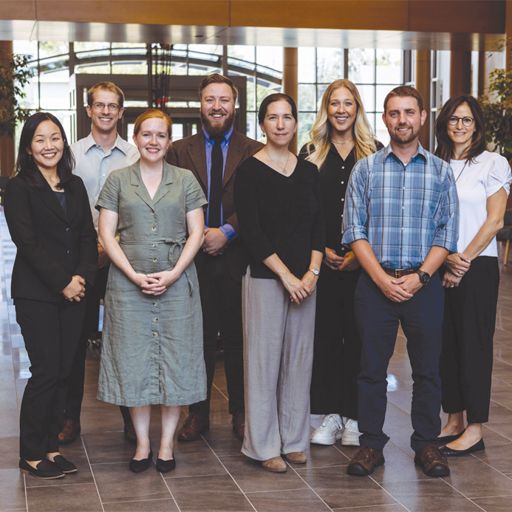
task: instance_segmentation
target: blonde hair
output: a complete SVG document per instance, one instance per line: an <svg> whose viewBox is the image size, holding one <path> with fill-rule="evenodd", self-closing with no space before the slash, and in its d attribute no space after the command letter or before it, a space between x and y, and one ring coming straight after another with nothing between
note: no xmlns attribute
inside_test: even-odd
<svg viewBox="0 0 512 512"><path fill-rule="evenodd" d="M357 106L356 119L352 128L354 138L355 150L355 156L357 161L377 151L375 139L369 122L366 115L358 89L350 80L344 79L339 79L331 83L327 88L322 96L320 108L310 131L310 141L307 145L307 149L308 155L306 159L314 163L319 169L324 162L330 149L331 135L332 128L328 118L328 109L330 100L334 91L343 87L347 89L353 96Z"/></svg>
<svg viewBox="0 0 512 512"><path fill-rule="evenodd" d="M153 118L157 118L162 119L167 123L169 138L172 134L172 121L169 115L158 109L153 109L153 108L145 111L138 116L135 121L133 131L134 135L138 134L141 128L142 123L146 120Z"/></svg>
<svg viewBox="0 0 512 512"><path fill-rule="evenodd" d="M100 90L105 90L113 93L117 95L118 99L119 107L123 109L125 97L123 92L115 83L108 81L97 83L90 87L87 92L87 102L89 107L92 107L94 100L94 93Z"/></svg>

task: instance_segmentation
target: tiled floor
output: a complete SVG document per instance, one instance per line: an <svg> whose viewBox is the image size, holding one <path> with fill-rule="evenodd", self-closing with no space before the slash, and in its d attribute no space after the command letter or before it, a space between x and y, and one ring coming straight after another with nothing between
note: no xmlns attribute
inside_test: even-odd
<svg viewBox="0 0 512 512"><path fill-rule="evenodd" d="M79 472L62 480L46 482L20 474L18 468L18 409L29 365L8 293L14 250L7 233L4 218L0 213L0 330L1 334L0 379L0 511L72 512L249 511L322 511L337 510L366 512L431 511L511 511L512 505L512 267L503 269L495 345L495 360L490 421L485 430L486 452L451 462L452 475L445 479L429 479L414 467L413 455L409 447L411 378L403 338L399 338L390 369L389 403L385 430L392 437L385 450L386 465L367 478L349 477L345 472L347 461L355 449L342 447L312 447L310 459L306 467L290 467L286 474L276 475L265 472L240 454L240 445L230 431L223 373L219 370L215 382L212 429L202 441L177 445L177 470L165 477L152 470L135 476L126 468L133 449L122 438L120 413L115 407L96 401L95 396L98 362L92 353L87 363L86 396L84 401L81 439L62 451L79 465ZM153 428L153 446L158 446L157 428ZM157 427L158 414L156 410L153 425Z"/></svg>

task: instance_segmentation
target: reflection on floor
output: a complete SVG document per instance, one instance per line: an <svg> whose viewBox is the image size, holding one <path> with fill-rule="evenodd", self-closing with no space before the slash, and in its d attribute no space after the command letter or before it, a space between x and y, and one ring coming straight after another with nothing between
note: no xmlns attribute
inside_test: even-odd
<svg viewBox="0 0 512 512"><path fill-rule="evenodd" d="M18 407L29 372L27 356L9 297L10 275L15 250L10 242L2 214L0 218L0 318L1 340L0 367L0 511L103 512L214 511L326 511L331 510L388 512L429 510L450 511L511 511L512 505L512 268L503 269L495 345L495 360L490 421L485 430L486 451L451 462L452 475L445 479L428 479L413 464L413 454L409 448L411 378L403 338L399 337L390 369L395 384L390 389L385 431L392 437L385 450L386 464L370 478L348 477L345 472L347 461L355 449L342 447L312 447L310 459L306 467L289 467L287 474L277 475L266 473L240 454L240 444L233 436L230 429L223 372L219 369L215 381L211 430L201 441L177 445L177 470L165 478L153 470L135 476L128 470L127 463L133 448L123 440L119 410L94 399L99 362L92 354L87 363L86 396L84 401L81 439L62 451L79 466L79 472L62 480L44 482L21 474L18 468ZM152 435L154 448L158 445L157 428ZM154 426L158 419L155 413Z"/></svg>

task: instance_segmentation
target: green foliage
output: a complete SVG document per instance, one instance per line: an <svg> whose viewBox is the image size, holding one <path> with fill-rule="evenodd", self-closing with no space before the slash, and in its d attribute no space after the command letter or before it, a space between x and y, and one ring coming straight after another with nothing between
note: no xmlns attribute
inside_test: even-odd
<svg viewBox="0 0 512 512"><path fill-rule="evenodd" d="M29 82L34 73L32 69L28 66L28 57L24 55L14 55L11 61L6 65L0 65L0 135L10 135L14 134L15 127L17 122L22 122L29 116L31 112L21 106L21 101L25 96L24 88Z"/></svg>
<svg viewBox="0 0 512 512"><path fill-rule="evenodd" d="M502 69L497 69L490 74L489 89L488 94L482 97L480 101L485 117L487 142L495 145L497 151L508 158L512 155L512 71L506 71Z"/></svg>

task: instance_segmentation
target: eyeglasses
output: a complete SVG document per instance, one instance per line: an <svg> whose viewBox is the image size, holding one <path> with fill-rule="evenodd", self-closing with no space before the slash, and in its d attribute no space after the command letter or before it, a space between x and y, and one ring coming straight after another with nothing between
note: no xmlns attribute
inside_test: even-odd
<svg viewBox="0 0 512 512"><path fill-rule="evenodd" d="M454 126L458 125L459 121L462 121L462 123L464 127L468 127L472 125L474 121L474 118L467 116L462 117L454 116L450 116L448 120L448 124L452 126Z"/></svg>
<svg viewBox="0 0 512 512"><path fill-rule="evenodd" d="M103 111L106 107L109 111L116 112L120 109L120 105L113 103L106 104L101 102L95 102L92 104L92 108L99 111Z"/></svg>

